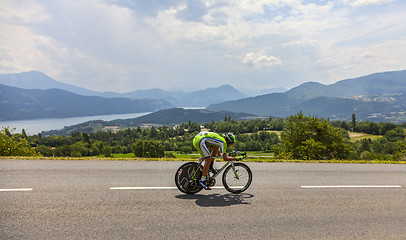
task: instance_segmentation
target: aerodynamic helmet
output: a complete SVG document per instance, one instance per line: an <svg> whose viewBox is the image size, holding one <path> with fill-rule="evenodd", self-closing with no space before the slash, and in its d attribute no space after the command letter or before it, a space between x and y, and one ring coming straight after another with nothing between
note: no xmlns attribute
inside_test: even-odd
<svg viewBox="0 0 406 240"><path fill-rule="evenodd" d="M225 133L227 134L223 134L222 137L229 143L234 143L236 139L235 135L231 133Z"/></svg>

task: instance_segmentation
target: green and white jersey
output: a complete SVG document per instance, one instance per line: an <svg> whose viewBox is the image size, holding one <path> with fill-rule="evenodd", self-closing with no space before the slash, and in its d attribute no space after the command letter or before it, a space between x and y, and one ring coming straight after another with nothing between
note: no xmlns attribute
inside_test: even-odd
<svg viewBox="0 0 406 240"><path fill-rule="evenodd" d="M194 146L199 152L201 156L206 157L210 156L210 149L209 151L210 146L216 146L220 147L220 151L222 154L226 153L227 144L225 139L223 137L216 133L210 132L201 132L195 136L193 140L193 144Z"/></svg>

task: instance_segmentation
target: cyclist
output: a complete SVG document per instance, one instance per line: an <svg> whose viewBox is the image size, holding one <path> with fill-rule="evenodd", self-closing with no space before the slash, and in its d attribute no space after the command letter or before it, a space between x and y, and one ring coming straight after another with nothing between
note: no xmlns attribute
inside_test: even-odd
<svg viewBox="0 0 406 240"><path fill-rule="evenodd" d="M219 134L212 132L201 132L195 136L193 140L193 144L200 154L204 159L205 163L202 172L202 177L199 183L201 186L207 190L212 190L207 185L206 178L210 167L214 161L213 157L222 155L223 160L227 161L236 160L240 160L244 157L241 156L237 157L233 157L229 156L226 152L227 147L230 147L235 141L235 136L231 133L227 133L220 136Z"/></svg>

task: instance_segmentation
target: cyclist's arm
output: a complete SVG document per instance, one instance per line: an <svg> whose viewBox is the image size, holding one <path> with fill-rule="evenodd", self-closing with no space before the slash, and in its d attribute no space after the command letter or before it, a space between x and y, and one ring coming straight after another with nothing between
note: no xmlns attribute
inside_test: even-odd
<svg viewBox="0 0 406 240"><path fill-rule="evenodd" d="M228 153L224 153L223 156L223 160L226 161L235 161L239 159L236 157L229 156L229 154Z"/></svg>

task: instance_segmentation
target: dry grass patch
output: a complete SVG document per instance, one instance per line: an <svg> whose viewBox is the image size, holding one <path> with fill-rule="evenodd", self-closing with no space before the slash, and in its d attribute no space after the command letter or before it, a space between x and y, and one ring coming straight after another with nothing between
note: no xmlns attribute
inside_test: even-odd
<svg viewBox="0 0 406 240"><path fill-rule="evenodd" d="M355 142L363 139L370 138L372 140L374 140L383 136L379 135L375 135L362 133L354 132L349 132L349 134L351 142Z"/></svg>

